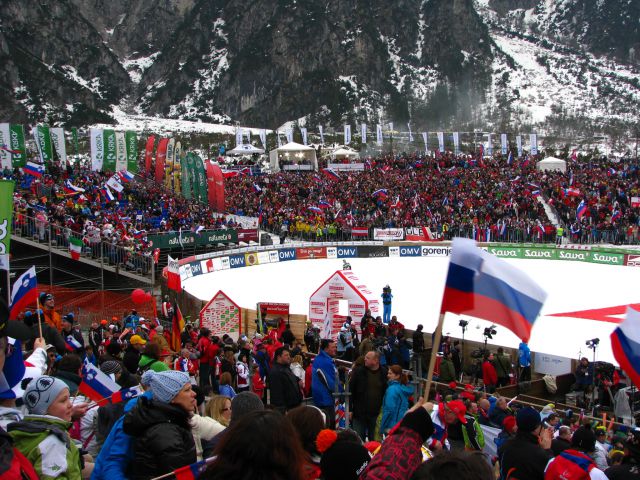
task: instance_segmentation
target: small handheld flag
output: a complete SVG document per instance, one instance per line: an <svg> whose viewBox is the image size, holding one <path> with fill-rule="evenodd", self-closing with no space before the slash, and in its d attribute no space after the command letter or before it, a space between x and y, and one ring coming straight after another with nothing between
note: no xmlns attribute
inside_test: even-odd
<svg viewBox="0 0 640 480"><path fill-rule="evenodd" d="M20 312L26 308L27 306L36 302L38 294L37 287L37 280L35 266L33 266L25 272L17 279L13 285L11 292L10 319L17 319Z"/></svg>

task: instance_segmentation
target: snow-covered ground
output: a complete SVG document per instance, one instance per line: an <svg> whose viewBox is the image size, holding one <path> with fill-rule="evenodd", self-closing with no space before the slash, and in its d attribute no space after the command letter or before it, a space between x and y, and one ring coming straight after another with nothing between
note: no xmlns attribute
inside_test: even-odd
<svg viewBox="0 0 640 480"><path fill-rule="evenodd" d="M577 262L534 260L506 260L525 271L545 289L549 295L542 312L533 329L530 346L533 351L570 358L586 355L591 359L591 353L585 345L586 339L601 338L598 359L615 363L608 338L615 327L615 323L577 318L550 316L554 314L640 303L640 268L608 266ZM342 259L319 260L301 260L226 270L190 278L183 282L186 291L207 302L218 290L222 290L239 305L246 308L254 308L257 302L289 302L291 313L308 314L309 296L337 270L342 268ZM414 329L420 322L428 333L436 327L448 264L448 258L412 257L388 258L348 259L353 271L371 291L382 293L383 286L390 284L394 295L392 312L408 328ZM519 339L505 328L497 327L498 333L489 343L513 348L518 346ZM471 319L465 338L475 341L484 341L483 330L492 324L482 320ZM460 337L459 316L446 315L444 333Z"/></svg>

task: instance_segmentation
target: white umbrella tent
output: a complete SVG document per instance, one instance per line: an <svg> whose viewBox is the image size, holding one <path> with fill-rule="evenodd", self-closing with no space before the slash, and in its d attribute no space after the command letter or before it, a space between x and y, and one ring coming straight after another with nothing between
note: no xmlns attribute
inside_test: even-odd
<svg viewBox="0 0 640 480"><path fill-rule="evenodd" d="M276 172L281 170L296 171L317 171L318 167L317 163L316 152L312 147L307 146L294 142L290 142L269 152L271 171Z"/></svg>
<svg viewBox="0 0 640 480"><path fill-rule="evenodd" d="M537 163L537 169L540 171L557 171L566 172L566 161L564 160L553 157L547 157Z"/></svg>
<svg viewBox="0 0 640 480"><path fill-rule="evenodd" d="M262 149L250 144L244 144L236 146L234 149L227 151L227 155L237 156L243 155L264 154L265 150Z"/></svg>

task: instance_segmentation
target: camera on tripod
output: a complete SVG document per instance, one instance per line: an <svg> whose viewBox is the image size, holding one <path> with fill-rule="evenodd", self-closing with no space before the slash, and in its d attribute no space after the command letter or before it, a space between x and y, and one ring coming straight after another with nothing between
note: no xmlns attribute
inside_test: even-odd
<svg viewBox="0 0 640 480"><path fill-rule="evenodd" d="M463 328L463 329L467 327L469 323L469 321L461 319L459 322L459 327Z"/></svg>
<svg viewBox="0 0 640 480"><path fill-rule="evenodd" d="M585 343L588 348L591 349L595 350L599 344L600 343L600 339L598 338L593 338L595 339L587 340Z"/></svg>
<svg viewBox="0 0 640 480"><path fill-rule="evenodd" d="M495 325L493 325L490 327L485 328L483 334L486 338L487 339L492 339L494 334L495 336L497 333L496 328L495 330Z"/></svg>

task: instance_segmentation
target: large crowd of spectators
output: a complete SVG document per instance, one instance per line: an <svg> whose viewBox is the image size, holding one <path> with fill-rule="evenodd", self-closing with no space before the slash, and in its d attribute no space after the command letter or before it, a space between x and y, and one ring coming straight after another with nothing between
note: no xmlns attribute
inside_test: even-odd
<svg viewBox="0 0 640 480"><path fill-rule="evenodd" d="M208 329L186 325L179 337L164 330L156 319L142 319L135 312L94 323L84 332L72 314L61 315L52 296L43 293L44 338L40 338L35 311L18 321L7 322L7 305L0 305L0 332L18 339L17 344L0 337L0 474L3 478L52 479L151 479L171 474L183 478L224 479L351 480L391 479L396 480L456 478L462 480L589 478L614 480L638 477L640 466L640 428L592 419L571 410L560 410L551 404L534 408L519 400L512 401L493 391L492 378L506 383L512 358L499 349L497 358L486 355L482 381L465 384L452 380L427 403L411 381L416 372L402 368L403 358L374 340L384 337L393 344L405 336L404 326L394 317L388 325L366 315L359 322L359 328L347 321L337 339L320 339L306 331L303 344L282 318L256 319L256 332L236 338L212 335ZM99 400L105 394L86 388L95 377L95 366L115 383L121 393ZM427 333L419 330L413 334L414 356L421 357ZM175 305L166 297L161 315L174 317ZM445 338L438 348L448 359L454 345ZM484 370L496 368L493 377Z"/></svg>

